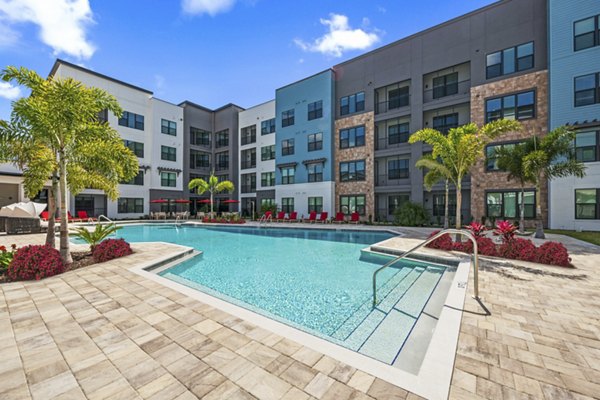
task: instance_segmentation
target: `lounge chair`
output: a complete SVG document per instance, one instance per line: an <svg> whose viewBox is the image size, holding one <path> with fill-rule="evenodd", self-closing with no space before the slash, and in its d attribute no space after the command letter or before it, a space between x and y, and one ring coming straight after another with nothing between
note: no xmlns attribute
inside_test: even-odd
<svg viewBox="0 0 600 400"><path fill-rule="evenodd" d="M285 221L285 214L287 213L283 212L278 212L277 215L276 220L277 222L281 222Z"/></svg>
<svg viewBox="0 0 600 400"><path fill-rule="evenodd" d="M351 217L350 222L352 223L359 224L360 222L360 214L357 212L353 212L351 215Z"/></svg>
<svg viewBox="0 0 600 400"><path fill-rule="evenodd" d="M307 222L312 223L316 221L316 219L317 213L313 211L309 213L309 218L304 220L303 222Z"/></svg>
<svg viewBox="0 0 600 400"><path fill-rule="evenodd" d="M343 212L337 212L335 218L333 222L336 223L344 223L345 221L345 216Z"/></svg>
<svg viewBox="0 0 600 400"><path fill-rule="evenodd" d="M289 218L286 219L287 222L298 222L297 214L299 214L295 211L289 214Z"/></svg>
<svg viewBox="0 0 600 400"><path fill-rule="evenodd" d="M43 211L40 216L41 220L47 222L49 219L49 212L47 211ZM60 222L60 218L56 217L55 220L56 222Z"/></svg>
<svg viewBox="0 0 600 400"><path fill-rule="evenodd" d="M321 212L319 219L316 221L321 223L325 223L329 222L328 219L328 212Z"/></svg>
<svg viewBox="0 0 600 400"><path fill-rule="evenodd" d="M82 222L82 219L80 218L76 218L71 215L70 211L68 211L67 215L69 223L70 222Z"/></svg>
<svg viewBox="0 0 600 400"><path fill-rule="evenodd" d="M97 220L97 219L88 215L87 211L78 211L77 214L80 220L81 219L83 221L92 222L96 222Z"/></svg>

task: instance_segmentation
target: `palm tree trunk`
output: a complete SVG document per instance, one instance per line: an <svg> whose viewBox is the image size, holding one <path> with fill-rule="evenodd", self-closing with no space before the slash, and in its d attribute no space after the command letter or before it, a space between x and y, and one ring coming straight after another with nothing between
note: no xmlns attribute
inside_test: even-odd
<svg viewBox="0 0 600 400"><path fill-rule="evenodd" d="M211 213L210 211L211 219L214 219L213 197L213 192L211 189L210 194L210 205Z"/></svg>
<svg viewBox="0 0 600 400"><path fill-rule="evenodd" d="M67 200L67 179L66 162L64 159L64 152L59 152L59 164L60 174L59 178L60 198L60 215L61 219L60 232L60 252L62 259L65 264L69 264L73 263L70 251L68 232Z"/></svg>
<svg viewBox="0 0 600 400"><path fill-rule="evenodd" d="M525 216L525 207L524 190L524 186L525 185L521 184L521 194L520 211L519 230L521 233L525 232L524 220Z"/></svg>
<svg viewBox="0 0 600 400"><path fill-rule="evenodd" d="M445 205L444 218L443 229L448 229L449 227L449 214L448 216L449 210L449 186L448 179L446 179L445 182Z"/></svg>
<svg viewBox="0 0 600 400"><path fill-rule="evenodd" d="M535 238L541 239L545 239L545 236L543 228L543 219L541 207L541 186L540 184L541 180L539 177L536 183L536 229Z"/></svg>
<svg viewBox="0 0 600 400"><path fill-rule="evenodd" d="M461 186L462 186L460 181L459 181L456 186L456 221L455 225L456 229L461 229L461 222L462 224L461 217L462 197Z"/></svg>
<svg viewBox="0 0 600 400"><path fill-rule="evenodd" d="M54 248L56 247L55 240L55 227L56 203L58 191L58 177L55 171L52 176L52 182L51 187L48 194L48 223L46 240L45 242L47 246Z"/></svg>

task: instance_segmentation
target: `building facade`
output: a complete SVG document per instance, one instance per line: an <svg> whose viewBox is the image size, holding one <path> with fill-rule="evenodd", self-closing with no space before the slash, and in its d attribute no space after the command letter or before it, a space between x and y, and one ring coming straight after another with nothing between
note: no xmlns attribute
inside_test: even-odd
<svg viewBox="0 0 600 400"><path fill-rule="evenodd" d="M549 224L553 229L600 230L600 35L599 31L600 2L592 0L577 0L577 7L569 2L557 0L549 0L549 17L550 123L551 129L566 125L577 131L575 143L575 156L586 165L586 176L582 179L573 177L554 179L549 184L550 219Z"/></svg>

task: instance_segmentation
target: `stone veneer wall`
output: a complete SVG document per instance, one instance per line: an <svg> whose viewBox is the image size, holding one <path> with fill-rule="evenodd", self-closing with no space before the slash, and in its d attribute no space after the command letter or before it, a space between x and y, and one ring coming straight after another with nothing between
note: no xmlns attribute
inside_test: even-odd
<svg viewBox="0 0 600 400"><path fill-rule="evenodd" d="M501 80L471 88L471 121L480 126L485 123L485 99L535 89L536 93L536 103L535 118L521 121L523 128L521 132L511 132L496 139L494 143L508 142L529 137L534 134L541 136L547 134L548 120L548 87L547 70ZM496 171L487 172L485 168L485 157L483 157L471 171L471 207L473 216L477 220L486 215L486 192L494 189L505 190L512 189L519 191L519 184L515 181L508 181L508 173ZM541 205L544 218L544 224L547 225L548 207L548 192L546 181L541 187ZM534 226L534 220L526 220L526 226ZM533 184L526 187L533 189Z"/></svg>
<svg viewBox="0 0 600 400"><path fill-rule="evenodd" d="M336 185L335 186L335 211L339 211L340 195L365 195L365 219L369 216L375 217L374 174L374 112L369 112L340 119L335 121L335 131L334 140L335 158L334 172ZM339 130L361 125L365 126L365 146L343 149L339 149ZM365 181L347 182L340 182L340 162L365 159L365 171L366 177Z"/></svg>

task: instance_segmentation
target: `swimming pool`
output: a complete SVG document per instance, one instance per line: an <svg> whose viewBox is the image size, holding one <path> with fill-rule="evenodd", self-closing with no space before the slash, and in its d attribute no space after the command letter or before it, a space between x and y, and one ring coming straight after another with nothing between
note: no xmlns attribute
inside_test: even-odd
<svg viewBox="0 0 600 400"><path fill-rule="evenodd" d="M163 277L238 305L390 365L398 363L404 345L446 270L444 266L411 261L399 262L382 272L378 278L378 297L381 301L376 308L372 307L372 273L392 257L365 257L363 250L370 245L394 237L390 232L308 229L269 228L216 226L212 227L160 225L124 226L117 234L130 242L164 241L192 247L203 253L159 273Z"/></svg>

